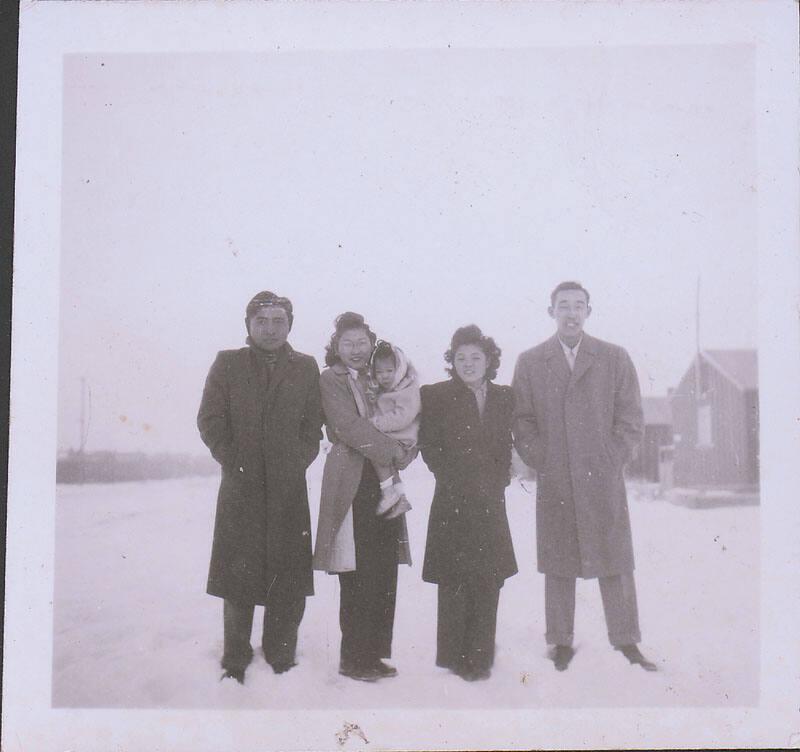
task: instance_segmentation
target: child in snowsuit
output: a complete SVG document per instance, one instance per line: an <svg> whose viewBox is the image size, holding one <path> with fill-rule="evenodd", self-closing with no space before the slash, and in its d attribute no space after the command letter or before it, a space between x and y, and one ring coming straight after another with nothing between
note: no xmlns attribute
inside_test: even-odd
<svg viewBox="0 0 800 752"><path fill-rule="evenodd" d="M378 341L370 359L370 375L374 414L370 420L377 429L398 441L407 448L416 448L421 403L418 379L415 369L400 349L384 341ZM380 483L382 497L375 513L389 519L399 516L412 508L406 497L399 475L391 466L373 464Z"/></svg>

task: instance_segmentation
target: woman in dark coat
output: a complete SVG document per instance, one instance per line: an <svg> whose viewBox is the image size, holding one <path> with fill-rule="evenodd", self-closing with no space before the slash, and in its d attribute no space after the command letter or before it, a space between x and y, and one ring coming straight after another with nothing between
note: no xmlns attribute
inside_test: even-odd
<svg viewBox="0 0 800 752"><path fill-rule="evenodd" d="M504 580L518 572L505 509L504 489L510 483L513 395L510 387L492 384L499 365L500 351L493 339L485 336L476 325L457 329L444 359L452 365L449 380L421 388L422 410L419 443L423 458L437 480L429 521L423 573L424 581L438 584L437 665L450 669L468 681L488 678L493 664L498 600Z"/></svg>
<svg viewBox="0 0 800 752"><path fill-rule="evenodd" d="M344 675L363 682L397 675L396 669L381 660L390 657L394 620L398 563L411 563L404 515L390 520L376 514L381 492L371 461L403 469L415 455L371 424L366 371L376 338L361 315L348 312L339 316L326 355L326 368L320 376L320 391L328 437L333 444L325 462L313 568L338 575L340 582L340 626L342 634L339 672Z"/></svg>

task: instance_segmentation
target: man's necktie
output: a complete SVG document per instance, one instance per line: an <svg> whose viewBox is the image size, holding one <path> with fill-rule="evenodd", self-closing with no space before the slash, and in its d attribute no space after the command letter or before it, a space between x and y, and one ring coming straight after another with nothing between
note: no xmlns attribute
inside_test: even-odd
<svg viewBox="0 0 800 752"><path fill-rule="evenodd" d="M567 348L567 360L570 370L573 372L576 358L575 351L571 348Z"/></svg>

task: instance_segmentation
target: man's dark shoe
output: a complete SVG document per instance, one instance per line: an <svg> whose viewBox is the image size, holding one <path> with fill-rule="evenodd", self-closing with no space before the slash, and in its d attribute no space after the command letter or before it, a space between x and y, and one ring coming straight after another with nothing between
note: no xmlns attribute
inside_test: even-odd
<svg viewBox="0 0 800 752"><path fill-rule="evenodd" d="M459 672L459 676L466 681L472 682L486 680L490 678L491 673L489 669L482 669L470 668L463 671Z"/></svg>
<svg viewBox="0 0 800 752"><path fill-rule="evenodd" d="M282 674L288 671L297 665L297 662L293 661L281 661L270 664L275 674Z"/></svg>
<svg viewBox="0 0 800 752"><path fill-rule="evenodd" d="M220 682L227 678L234 678L239 684L244 684L245 669L226 669L220 678Z"/></svg>
<svg viewBox="0 0 800 752"><path fill-rule="evenodd" d="M398 675L397 669L381 660L378 660L374 665L374 670L378 673L381 678L390 678Z"/></svg>
<svg viewBox="0 0 800 752"><path fill-rule="evenodd" d="M563 645L556 645L551 654L551 658L557 671L565 671L568 667L575 654L575 650L571 646Z"/></svg>
<svg viewBox="0 0 800 752"><path fill-rule="evenodd" d="M471 682L484 680L490 678L491 672L489 668L478 668L469 661L463 660L457 663L451 670L462 679Z"/></svg>
<svg viewBox="0 0 800 752"><path fill-rule="evenodd" d="M644 657L636 644L630 644L617 647L616 649L623 653L623 654L632 665L639 664L644 670L654 672L658 670L656 664Z"/></svg>
<svg viewBox="0 0 800 752"><path fill-rule="evenodd" d="M374 682L383 677L374 666L366 667L347 665L340 665L339 674L358 681L370 682Z"/></svg>

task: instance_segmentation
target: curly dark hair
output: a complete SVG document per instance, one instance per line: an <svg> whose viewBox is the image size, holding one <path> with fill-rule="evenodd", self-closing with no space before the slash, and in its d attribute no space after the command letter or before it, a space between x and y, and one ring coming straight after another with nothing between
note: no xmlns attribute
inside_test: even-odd
<svg viewBox="0 0 800 752"><path fill-rule="evenodd" d="M452 365L458 348L465 345L474 345L480 348L486 356L487 361L486 380L492 380L496 377L500 362L501 349L497 345L494 339L483 334L480 328L475 324L458 328L453 335L449 348L444 355L445 361ZM459 378L454 367L445 369L450 376L455 379Z"/></svg>
<svg viewBox="0 0 800 752"><path fill-rule="evenodd" d="M337 316L334 323L335 327L334 331L326 348L325 362L326 366L331 366L340 361L337 351L338 342L342 334L346 331L357 329L363 329L367 334L373 348L377 340L376 336L364 319L363 315L348 311Z"/></svg>

